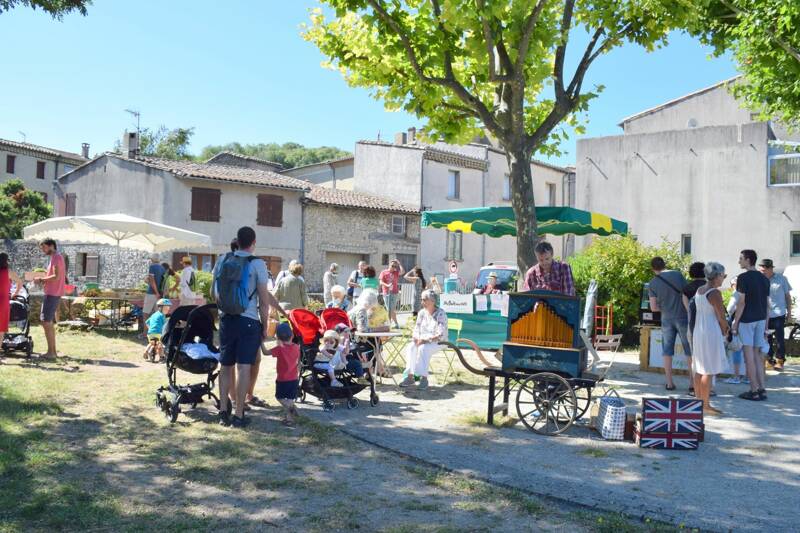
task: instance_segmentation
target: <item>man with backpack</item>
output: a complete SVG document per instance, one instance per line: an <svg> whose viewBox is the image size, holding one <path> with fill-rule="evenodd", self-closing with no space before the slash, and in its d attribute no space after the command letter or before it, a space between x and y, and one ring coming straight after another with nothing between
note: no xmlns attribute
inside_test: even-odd
<svg viewBox="0 0 800 533"><path fill-rule="evenodd" d="M220 313L221 370L219 379L220 423L225 426L244 427L250 422L244 418L245 398L251 382L251 368L261 356L261 342L268 337L268 319L270 307L274 307L280 314L285 314L268 289L269 276L265 262L252 254L256 243L255 231L250 227L244 226L237 231L238 250L227 254L218 262L214 270L213 290ZM231 408L228 392L231 385L234 364L236 367L236 399L234 416L230 418Z"/></svg>

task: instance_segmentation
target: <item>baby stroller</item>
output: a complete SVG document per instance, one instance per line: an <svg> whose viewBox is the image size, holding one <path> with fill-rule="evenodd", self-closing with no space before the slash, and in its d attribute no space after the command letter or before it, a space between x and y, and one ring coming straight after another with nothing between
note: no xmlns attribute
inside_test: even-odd
<svg viewBox="0 0 800 533"><path fill-rule="evenodd" d="M156 392L156 405L171 423L175 422L180 412L180 404L189 404L193 408L206 397L213 400L219 408L219 400L213 391L219 364L219 351L214 344L215 319L211 311L217 308L215 303L201 306L182 306L174 310L170 316L161 339L166 357L166 367L169 385L160 387ZM193 374L206 375L206 382L183 385L177 385L177 369Z"/></svg>
<svg viewBox="0 0 800 533"><path fill-rule="evenodd" d="M15 352L24 352L27 358L30 358L33 352L34 342L30 334L29 306L28 293L24 288L18 294L10 300L9 317L9 332L4 333L2 341L2 350L4 354ZM12 327L17 331L11 331Z"/></svg>
<svg viewBox="0 0 800 533"><path fill-rule="evenodd" d="M323 330L321 320L313 313L305 309L297 309L289 311L289 321L295 335L295 341L299 341L301 353L300 392L300 401L305 402L307 394L322 400L323 411L334 411L335 405L333 400L345 399L348 410L357 407L360 401L354 395L367 388L367 384L357 383L355 374L348 370L337 371L337 379L344 385L340 387L332 387L327 373L314 368L314 361L319 349L319 345ZM375 390L375 383L370 373L364 373L369 382L370 398L370 405L375 407L379 402L379 398ZM353 345L350 352L355 355L360 352L369 358L373 356L372 351L360 346ZM332 315L328 315L329 317L325 324L335 326ZM350 326L349 319L344 324Z"/></svg>

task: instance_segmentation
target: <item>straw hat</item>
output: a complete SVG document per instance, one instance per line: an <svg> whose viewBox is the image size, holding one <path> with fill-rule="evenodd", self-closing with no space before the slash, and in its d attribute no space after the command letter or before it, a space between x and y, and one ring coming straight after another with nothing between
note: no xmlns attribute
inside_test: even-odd
<svg viewBox="0 0 800 533"><path fill-rule="evenodd" d="M497 278L497 274L495 272L491 272L488 276L488 278Z"/></svg>
<svg viewBox="0 0 800 533"><path fill-rule="evenodd" d="M184 256L181 260L182 264L188 264L188 265L192 264L192 260L191 257L187 256Z"/></svg>

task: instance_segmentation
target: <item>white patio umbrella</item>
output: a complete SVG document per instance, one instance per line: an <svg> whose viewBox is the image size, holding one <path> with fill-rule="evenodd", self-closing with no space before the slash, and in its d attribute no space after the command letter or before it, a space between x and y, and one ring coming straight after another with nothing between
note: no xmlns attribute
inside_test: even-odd
<svg viewBox="0 0 800 533"><path fill-rule="evenodd" d="M59 241L74 243L87 243L116 245L118 254L121 247L152 253L211 247L211 238L207 235L118 213L101 215L58 217L50 218L23 228L23 235L25 240L38 240L49 237Z"/></svg>

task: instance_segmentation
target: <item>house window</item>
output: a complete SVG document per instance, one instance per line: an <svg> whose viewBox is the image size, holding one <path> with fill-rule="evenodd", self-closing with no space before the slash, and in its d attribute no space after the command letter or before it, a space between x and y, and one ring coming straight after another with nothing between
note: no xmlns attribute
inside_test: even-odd
<svg viewBox="0 0 800 533"><path fill-rule="evenodd" d="M396 235L402 236L406 236L406 217L402 215L392 215L392 233Z"/></svg>
<svg viewBox="0 0 800 533"><path fill-rule="evenodd" d="M460 171L448 171L448 190L447 199L456 200L460 198Z"/></svg>
<svg viewBox="0 0 800 533"><path fill-rule="evenodd" d="M221 191L216 189L201 188L195 187L192 190L191 212L190 216L191 220L200 221L219 222L220 218L220 201Z"/></svg>
<svg viewBox="0 0 800 533"><path fill-rule="evenodd" d="M691 255L692 251L692 238L690 234L681 234L681 251L682 255Z"/></svg>
<svg viewBox="0 0 800 533"><path fill-rule="evenodd" d="M547 206L556 206L556 185L553 183L547 183L547 195L548 201Z"/></svg>
<svg viewBox="0 0 800 533"><path fill-rule="evenodd" d="M259 194L257 198L257 224L261 226L278 227L282 227L283 203L283 197L279 195L265 194Z"/></svg>
<svg viewBox="0 0 800 533"><path fill-rule="evenodd" d="M67 193L65 201L65 216L76 216L76 206L77 198L75 193Z"/></svg>
<svg viewBox="0 0 800 533"><path fill-rule="evenodd" d="M800 232L796 231L795 232L791 232L790 237L791 246L790 255L794 257L800 256Z"/></svg>
<svg viewBox="0 0 800 533"><path fill-rule="evenodd" d="M36 178L39 179L45 179L45 173L46 163L43 161L37 161L36 172Z"/></svg>
<svg viewBox="0 0 800 533"><path fill-rule="evenodd" d="M502 198L505 202L511 200L511 190L510 175L506 174L505 173L503 181L503 193Z"/></svg>
<svg viewBox="0 0 800 533"><path fill-rule="evenodd" d="M417 258L415 254L397 254L396 257L405 272L411 271L417 264Z"/></svg>
<svg viewBox="0 0 800 533"><path fill-rule="evenodd" d="M99 256L86 253L78 253L76 256L75 272L76 276L82 277L89 281L97 281L99 272Z"/></svg>
<svg viewBox="0 0 800 533"><path fill-rule="evenodd" d="M449 261L451 260L462 261L462 243L463 233L460 231L453 232L447 231L446 238L446 255L445 260Z"/></svg>
<svg viewBox="0 0 800 533"><path fill-rule="evenodd" d="M389 254L382 254L381 259L381 265L388 265L389 263Z"/></svg>
<svg viewBox="0 0 800 533"><path fill-rule="evenodd" d="M6 160L6 172L12 174L16 173L15 172L15 162L16 156L12 155L7 155Z"/></svg>

